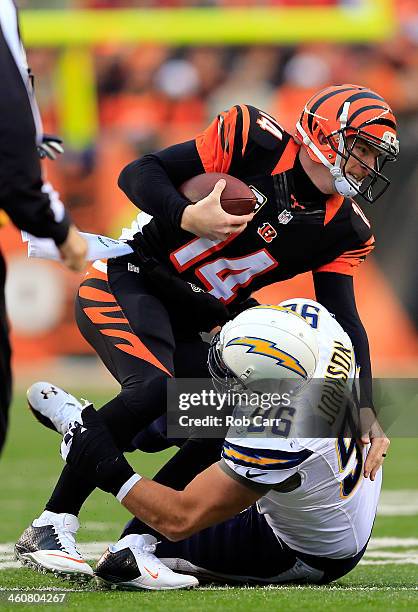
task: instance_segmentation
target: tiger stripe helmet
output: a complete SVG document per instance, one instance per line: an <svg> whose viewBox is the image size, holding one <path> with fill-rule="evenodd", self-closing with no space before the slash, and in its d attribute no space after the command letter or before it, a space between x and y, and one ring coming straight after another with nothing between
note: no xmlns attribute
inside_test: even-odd
<svg viewBox="0 0 418 612"><path fill-rule="evenodd" d="M334 178L336 190L342 195L347 197L361 195L369 202L374 202L386 189L390 183L389 179L380 172L386 161L395 161L399 151L396 129L396 119L390 107L380 95L364 87L350 84L336 86L331 86L313 95L306 104L296 127L296 137L300 139L310 158L314 161L328 167ZM373 169L357 157L353 151L358 140L364 141L375 148L379 154ZM345 173L345 166L351 155L368 169L368 178L360 182Z"/></svg>

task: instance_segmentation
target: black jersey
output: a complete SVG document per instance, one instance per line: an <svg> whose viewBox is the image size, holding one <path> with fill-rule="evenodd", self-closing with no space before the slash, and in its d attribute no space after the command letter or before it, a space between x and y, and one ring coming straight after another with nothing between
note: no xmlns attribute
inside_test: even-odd
<svg viewBox="0 0 418 612"><path fill-rule="evenodd" d="M139 215L140 231L134 237L134 241L141 241L155 257L173 267L181 277L202 287L226 304L246 298L251 292L264 286L309 271L329 271L349 275L373 247L374 241L368 220L356 203L340 196L325 196L314 186L303 170L298 158L299 145L270 115L253 107L241 105L219 115L205 131L196 138L194 144L202 169L207 172L224 172L236 176L250 186L257 198L256 215L241 234L233 234L223 241L198 238L180 228L171 215ZM187 178L181 164L181 145L172 148L173 168L178 167L178 174L171 172L170 179L177 186ZM181 196L176 204L182 211L187 204ZM156 154L167 167L167 153ZM190 164L190 171L196 173L197 165Z"/></svg>

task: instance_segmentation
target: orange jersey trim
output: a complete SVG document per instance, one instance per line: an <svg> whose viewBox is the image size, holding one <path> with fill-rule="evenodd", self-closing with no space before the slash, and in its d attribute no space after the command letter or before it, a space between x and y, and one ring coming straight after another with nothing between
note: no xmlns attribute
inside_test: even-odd
<svg viewBox="0 0 418 612"><path fill-rule="evenodd" d="M362 248L348 251L342 254L333 261L322 266L313 271L315 272L334 272L352 276L355 270L364 260L367 255L374 249L375 243L373 235L364 245Z"/></svg>
<svg viewBox="0 0 418 612"><path fill-rule="evenodd" d="M336 261L324 265L313 272L334 272L339 273L344 275L353 276L354 270L358 264L356 263L351 263L347 261L339 260L334 260Z"/></svg>
<svg viewBox="0 0 418 612"><path fill-rule="evenodd" d="M215 172L228 173L231 164L233 153L235 136L236 122L238 111L236 107L232 107L228 112L221 113L209 126L204 132L196 137L195 142L202 164L206 172Z"/></svg>
<svg viewBox="0 0 418 612"><path fill-rule="evenodd" d="M118 306L100 307L102 306L95 307L86 307L83 309L86 314L93 323L97 324L120 323L125 323L129 324L129 321L124 317L118 317L106 316L106 313L122 313L122 309Z"/></svg>
<svg viewBox="0 0 418 612"><path fill-rule="evenodd" d="M101 329L100 333L104 335L125 340L127 343L118 343L114 345L122 351L132 355L150 363L167 374L172 378L172 374L165 367L151 352L144 344L134 333L117 329Z"/></svg>
<svg viewBox="0 0 418 612"><path fill-rule="evenodd" d="M116 348L135 357L139 358L153 365L167 374L171 377L172 375L168 370L158 359L131 330L129 321L126 317L124 312L117 302L115 297L111 292L107 292L97 288L82 284L79 290L79 296L90 301L99 302L112 303L112 306L83 306L83 311L94 325L108 324L128 326L129 330L123 329L97 329L102 335L112 337L120 340L120 342L113 344ZM118 313L123 316L117 316Z"/></svg>
<svg viewBox="0 0 418 612"><path fill-rule="evenodd" d="M83 280L88 279L96 278L101 280L108 281L108 277L107 272L105 272L96 268L92 265L88 268L88 269Z"/></svg>
<svg viewBox="0 0 418 612"><path fill-rule="evenodd" d="M300 146L293 138L290 139L283 152L278 162L273 170L271 174L273 175L281 173L286 171L293 167L296 156L300 150Z"/></svg>
<svg viewBox="0 0 418 612"><path fill-rule="evenodd" d="M344 197L337 194L332 195L326 202L326 212L324 221L324 225L326 225L332 220L339 210L344 202Z"/></svg>
<svg viewBox="0 0 418 612"><path fill-rule="evenodd" d="M97 288L82 284L79 289L79 296L86 299L99 302L111 302L115 303L116 301L114 296L110 293Z"/></svg>
<svg viewBox="0 0 418 612"><path fill-rule="evenodd" d="M197 150L203 166L206 173L207 172L213 172L215 167L215 162L213 156L213 152L208 144L209 135L208 135L208 130L202 134L198 135L195 140Z"/></svg>
<svg viewBox="0 0 418 612"><path fill-rule="evenodd" d="M248 142L249 129L250 125L250 118L249 114L248 107L244 105L240 106L240 107L242 111L242 119L243 123L242 132L242 156L244 156Z"/></svg>

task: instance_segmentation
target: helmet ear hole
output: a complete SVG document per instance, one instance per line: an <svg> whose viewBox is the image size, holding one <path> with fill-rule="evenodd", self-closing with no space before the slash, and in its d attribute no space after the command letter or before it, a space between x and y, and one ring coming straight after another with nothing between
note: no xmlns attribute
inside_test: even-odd
<svg viewBox="0 0 418 612"><path fill-rule="evenodd" d="M326 137L322 131L321 130L318 134L318 140L319 144L324 145L328 142Z"/></svg>

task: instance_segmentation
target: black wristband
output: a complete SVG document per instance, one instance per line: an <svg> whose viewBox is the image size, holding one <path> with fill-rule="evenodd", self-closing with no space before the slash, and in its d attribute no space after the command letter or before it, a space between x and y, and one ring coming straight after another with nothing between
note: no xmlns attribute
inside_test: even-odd
<svg viewBox="0 0 418 612"><path fill-rule="evenodd" d="M99 488L116 496L122 487L135 473L133 469L122 454L107 458L99 462L96 468L96 484Z"/></svg>

